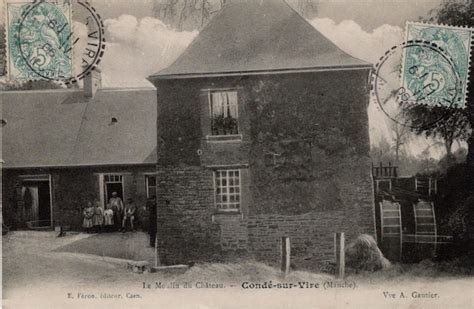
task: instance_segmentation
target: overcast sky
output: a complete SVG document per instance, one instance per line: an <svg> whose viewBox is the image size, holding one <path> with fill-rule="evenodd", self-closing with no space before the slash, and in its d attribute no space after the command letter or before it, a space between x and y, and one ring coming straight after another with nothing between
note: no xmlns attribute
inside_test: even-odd
<svg viewBox="0 0 474 309"><path fill-rule="evenodd" d="M361 26L364 31L370 31L379 27L385 24L396 26L403 26L407 20L412 21L418 20L419 16L426 16L430 10L439 6L442 0L393 0L389 1L383 0L336 0L338 1L322 0L319 5L319 12L318 17L322 18L327 17L338 23L344 20L352 20Z"/></svg>
<svg viewBox="0 0 474 309"><path fill-rule="evenodd" d="M418 20L418 16L425 16L432 8L437 8L442 1L440 0L320 0L318 7L318 18L329 18L338 23L344 20L352 20L361 26L362 29L369 31L385 24L397 26L403 26L406 20ZM160 0L92 0L91 2L101 14L105 18L114 18L124 14L129 14L140 18L148 16L153 17L151 10L154 2Z"/></svg>

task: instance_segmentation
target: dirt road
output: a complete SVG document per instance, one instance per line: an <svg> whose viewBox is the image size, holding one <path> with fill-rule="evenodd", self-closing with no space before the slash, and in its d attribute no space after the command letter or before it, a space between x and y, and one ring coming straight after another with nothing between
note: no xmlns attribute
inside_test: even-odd
<svg viewBox="0 0 474 309"><path fill-rule="evenodd" d="M80 242L89 235L80 234L57 239L53 233L15 232L3 237L3 308L121 308L350 308L378 308L385 306L392 308L473 308L474 279L469 277L413 278L405 276L387 281L379 278L348 278L344 281L334 281L331 276L301 272L293 272L286 278L281 278L277 270L260 263L246 262L235 264L198 264L183 274L170 274L156 273L134 274L127 270L125 261L67 252L56 252L57 248Z"/></svg>

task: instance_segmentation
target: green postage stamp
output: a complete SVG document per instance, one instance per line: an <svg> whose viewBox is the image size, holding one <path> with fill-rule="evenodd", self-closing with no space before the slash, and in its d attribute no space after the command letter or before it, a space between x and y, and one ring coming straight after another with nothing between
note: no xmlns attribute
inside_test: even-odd
<svg viewBox="0 0 474 309"><path fill-rule="evenodd" d="M466 106L467 87L469 80L469 70L472 35L472 29L460 27L409 22L406 26L406 42L413 43L418 46L404 49L402 62L401 85L404 94L400 97L402 102L425 104L432 106L440 106L462 108Z"/></svg>
<svg viewBox="0 0 474 309"><path fill-rule="evenodd" d="M25 80L38 79L61 80L71 78L73 73L72 44L71 4L67 1L47 2L43 1L29 2L7 2L6 7L7 67L9 80Z"/></svg>

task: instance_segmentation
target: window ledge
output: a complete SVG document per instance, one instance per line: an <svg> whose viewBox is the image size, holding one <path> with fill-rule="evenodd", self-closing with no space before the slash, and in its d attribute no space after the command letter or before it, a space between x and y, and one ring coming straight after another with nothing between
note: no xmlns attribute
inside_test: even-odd
<svg viewBox="0 0 474 309"><path fill-rule="evenodd" d="M222 216L231 215L238 215L240 216L242 214L240 210L226 210L228 211L220 210L216 210L214 213L214 215L224 215Z"/></svg>
<svg viewBox="0 0 474 309"><path fill-rule="evenodd" d="M238 218L240 222L241 221L244 220L244 216L242 212L240 210L230 211L222 211L216 210L212 216L212 223L215 224L219 224L223 218Z"/></svg>
<svg viewBox="0 0 474 309"><path fill-rule="evenodd" d="M240 134L236 134L238 135L208 135L206 136L206 140L207 142L218 143L239 142L243 141L242 140L242 135Z"/></svg>

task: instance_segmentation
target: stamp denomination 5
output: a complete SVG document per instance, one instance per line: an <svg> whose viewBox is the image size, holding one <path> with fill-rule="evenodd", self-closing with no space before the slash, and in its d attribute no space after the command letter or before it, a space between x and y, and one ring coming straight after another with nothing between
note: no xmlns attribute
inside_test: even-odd
<svg viewBox="0 0 474 309"><path fill-rule="evenodd" d="M415 48L404 49L402 65L401 86L405 91L401 97L404 102L459 108L465 108L470 57L472 29L440 25L416 23L406 23L406 40L416 43L429 42L429 46L420 45Z"/></svg>
<svg viewBox="0 0 474 309"><path fill-rule="evenodd" d="M52 2L42 1L18 2L7 2L7 53L8 57L7 66L8 79L14 81L36 80L36 79L60 81L69 84L78 81L91 72L100 63L105 48L104 27L100 16L92 6L85 1L58 1Z"/></svg>

